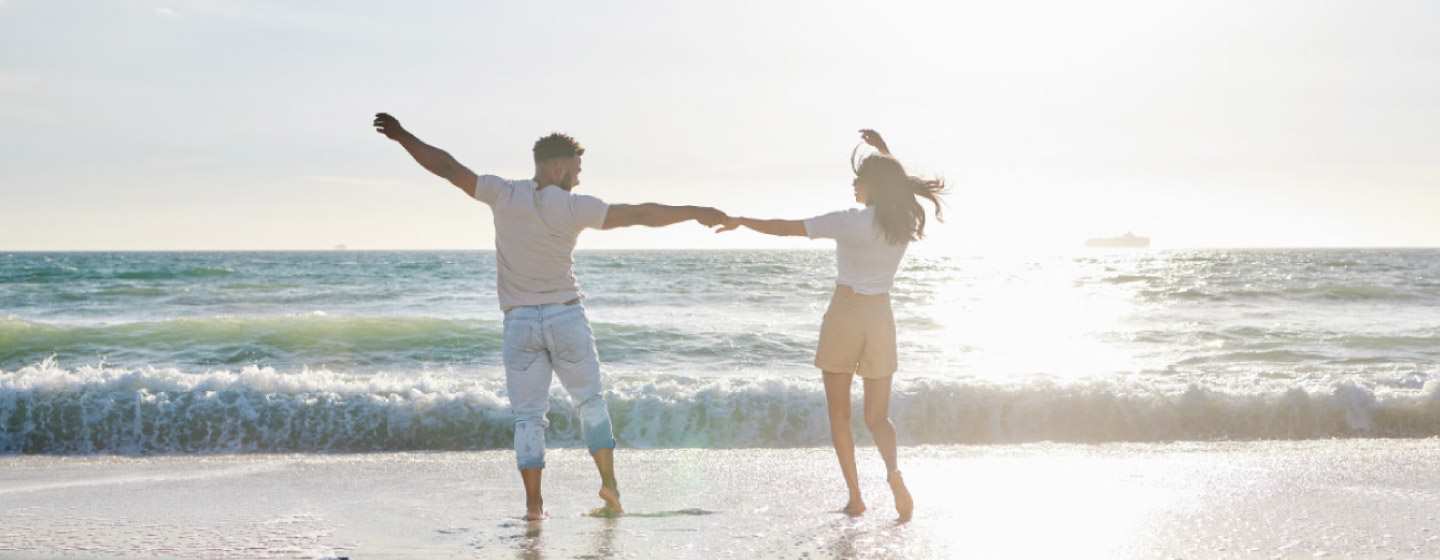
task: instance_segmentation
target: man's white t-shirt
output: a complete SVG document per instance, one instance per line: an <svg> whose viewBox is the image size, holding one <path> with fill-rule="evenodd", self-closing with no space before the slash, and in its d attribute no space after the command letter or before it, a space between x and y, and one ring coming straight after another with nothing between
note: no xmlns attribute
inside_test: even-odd
<svg viewBox="0 0 1440 560"><path fill-rule="evenodd" d="M814 239L835 239L837 243L837 263L838 271L837 284L846 285L859 294L884 294L889 292L909 242L892 244L887 241L875 221L875 213L873 207L833 212L805 220L804 225L807 237Z"/></svg>
<svg viewBox="0 0 1440 560"><path fill-rule="evenodd" d="M507 180L490 174L478 177L474 197L491 207L494 218L498 297L501 308L562 303L582 297L573 269L573 251L580 232L586 228L601 228L609 206L597 197L575 194L556 186L538 188L534 180Z"/></svg>

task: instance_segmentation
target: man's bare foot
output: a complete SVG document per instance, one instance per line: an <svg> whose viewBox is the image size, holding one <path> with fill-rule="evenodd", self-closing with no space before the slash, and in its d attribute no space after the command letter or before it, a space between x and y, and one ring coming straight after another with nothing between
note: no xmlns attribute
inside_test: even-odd
<svg viewBox="0 0 1440 560"><path fill-rule="evenodd" d="M530 521L538 521L546 519L548 515L544 510L542 501L537 501L533 502L527 501L527 512L525 516L525 520Z"/></svg>
<svg viewBox="0 0 1440 560"><path fill-rule="evenodd" d="M611 516L618 516L624 513L623 507L621 506L619 493L617 489L603 485L598 494L601 499L605 502L605 506L599 510L604 512Z"/></svg>
<svg viewBox="0 0 1440 560"><path fill-rule="evenodd" d="M891 471L887 479L891 487L894 498L895 505L899 518L899 522L908 522L911 518L913 513L914 505L913 499L904 482L900 470Z"/></svg>
<svg viewBox="0 0 1440 560"><path fill-rule="evenodd" d="M852 517L857 517L863 515L867 508L863 501L858 497L852 497L846 505L840 512Z"/></svg>

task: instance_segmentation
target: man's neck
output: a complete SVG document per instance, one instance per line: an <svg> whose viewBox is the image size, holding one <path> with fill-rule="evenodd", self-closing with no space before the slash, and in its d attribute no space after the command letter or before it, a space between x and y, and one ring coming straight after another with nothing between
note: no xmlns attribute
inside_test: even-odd
<svg viewBox="0 0 1440 560"><path fill-rule="evenodd" d="M539 176L536 176L532 179L536 184L537 191L550 186L554 186L568 192L572 189L560 185L559 182L545 179Z"/></svg>

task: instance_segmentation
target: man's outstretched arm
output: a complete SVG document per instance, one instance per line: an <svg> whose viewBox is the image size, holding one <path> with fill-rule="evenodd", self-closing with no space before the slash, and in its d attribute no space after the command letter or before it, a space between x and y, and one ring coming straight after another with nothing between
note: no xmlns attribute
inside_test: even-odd
<svg viewBox="0 0 1440 560"><path fill-rule="evenodd" d="M373 123L377 132L399 143L423 167L430 172L447 180L473 198L477 181L477 175L453 158L448 152L425 143L403 128L396 118L386 113L377 113Z"/></svg>
<svg viewBox="0 0 1440 560"><path fill-rule="evenodd" d="M695 220L708 227L724 222L728 217L722 212L714 208L695 206L673 206L651 203L643 204L620 204L610 205L601 229L610 229L638 225L652 227L662 227L689 220Z"/></svg>

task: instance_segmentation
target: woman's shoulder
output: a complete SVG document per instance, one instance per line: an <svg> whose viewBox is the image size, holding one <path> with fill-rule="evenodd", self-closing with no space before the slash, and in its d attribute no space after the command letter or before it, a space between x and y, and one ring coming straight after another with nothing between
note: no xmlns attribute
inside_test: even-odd
<svg viewBox="0 0 1440 560"><path fill-rule="evenodd" d="M833 211L817 216L821 218L829 217L839 219L848 218L856 218L873 215L873 209L870 207L862 208L850 208Z"/></svg>

